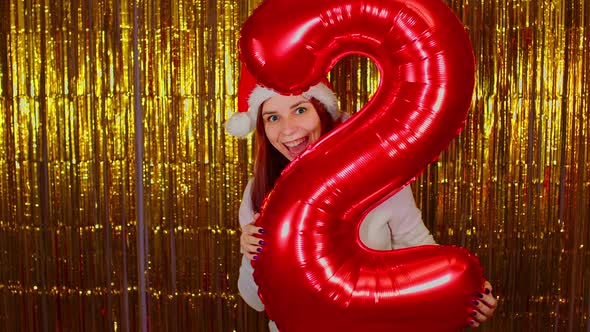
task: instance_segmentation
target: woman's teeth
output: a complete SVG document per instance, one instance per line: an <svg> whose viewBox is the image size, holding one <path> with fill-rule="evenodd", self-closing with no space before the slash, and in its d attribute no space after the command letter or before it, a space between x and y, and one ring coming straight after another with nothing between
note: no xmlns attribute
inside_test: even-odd
<svg viewBox="0 0 590 332"><path fill-rule="evenodd" d="M304 137L299 139L283 143L284 145L293 159L303 152L307 148L309 139L307 138L309 137Z"/></svg>
<svg viewBox="0 0 590 332"><path fill-rule="evenodd" d="M305 137L295 140L283 143L287 148L291 148L296 146L304 142L308 138Z"/></svg>

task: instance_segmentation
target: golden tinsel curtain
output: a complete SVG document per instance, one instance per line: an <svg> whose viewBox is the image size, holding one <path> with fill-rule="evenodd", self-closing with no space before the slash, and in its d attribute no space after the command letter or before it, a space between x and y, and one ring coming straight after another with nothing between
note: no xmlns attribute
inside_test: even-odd
<svg viewBox="0 0 590 332"><path fill-rule="evenodd" d="M0 2L0 248L0 330L11 331L257 331L266 328L265 316L248 308L238 296L236 282L240 258L237 207L251 167L251 140L240 141L225 135L222 124L237 105L236 92L239 65L237 47L240 26L260 1L110 0L4 0ZM590 291L590 7L584 0L560 1L446 1L449 5L469 29L477 61L477 80L472 109L464 131L412 185L426 223L439 243L465 246L477 254L500 299L500 309L484 327L486 331L581 331L589 329ZM339 63L330 76L344 109L353 112L365 103L379 82L375 67L365 59L350 57Z"/></svg>

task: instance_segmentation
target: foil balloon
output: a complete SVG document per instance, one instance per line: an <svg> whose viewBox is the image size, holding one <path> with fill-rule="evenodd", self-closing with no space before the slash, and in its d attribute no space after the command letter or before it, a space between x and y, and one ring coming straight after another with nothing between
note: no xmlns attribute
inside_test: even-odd
<svg viewBox="0 0 590 332"><path fill-rule="evenodd" d="M474 85L474 58L469 39L462 24L448 7L440 0L296 0L290 1L268 0L256 9L242 27L240 42L241 56L249 71L263 84L283 93L297 94L321 80L340 58L350 54L363 54L372 59L381 71L381 82L374 96L363 109L303 153L287 167L264 202L259 223L267 230L265 251L255 263L254 277L269 318L275 321L281 331L454 331L466 326L474 293L483 290L482 270L476 257L463 248L452 246L424 246L392 251L378 251L367 248L359 239L359 225L368 211L406 185L440 154L463 127L470 106Z"/></svg>

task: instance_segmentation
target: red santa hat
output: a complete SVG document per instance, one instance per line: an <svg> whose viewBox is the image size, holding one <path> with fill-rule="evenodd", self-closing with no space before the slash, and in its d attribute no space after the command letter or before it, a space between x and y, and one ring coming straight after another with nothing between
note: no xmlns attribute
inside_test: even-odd
<svg viewBox="0 0 590 332"><path fill-rule="evenodd" d="M238 88L238 111L231 115L225 125L226 131L231 135L237 137L242 138L252 132L256 126L257 114L262 104L268 99L279 94L279 93L269 88L261 86L252 75L247 70L243 64L242 66ZM315 98L323 105L334 120L340 119L342 113L338 109L338 101L326 78L323 81L313 86L301 95L308 99Z"/></svg>

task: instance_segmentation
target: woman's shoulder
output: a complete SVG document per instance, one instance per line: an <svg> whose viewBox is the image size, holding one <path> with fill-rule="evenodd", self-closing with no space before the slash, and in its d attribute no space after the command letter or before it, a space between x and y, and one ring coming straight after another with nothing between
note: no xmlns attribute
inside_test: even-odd
<svg viewBox="0 0 590 332"><path fill-rule="evenodd" d="M244 189L242 197L242 203L243 205L244 201L250 201L250 200L252 193L253 182L254 178L250 178L247 183Z"/></svg>
<svg viewBox="0 0 590 332"><path fill-rule="evenodd" d="M253 184L254 178L252 177L250 178L249 178L246 185L244 190L244 194L248 193L249 196L252 191Z"/></svg>
<svg viewBox="0 0 590 332"><path fill-rule="evenodd" d="M239 219L241 226L249 223L253 220L254 212L251 201L251 197L253 181L253 178L250 178L247 183L242 196L242 199L239 210Z"/></svg>

